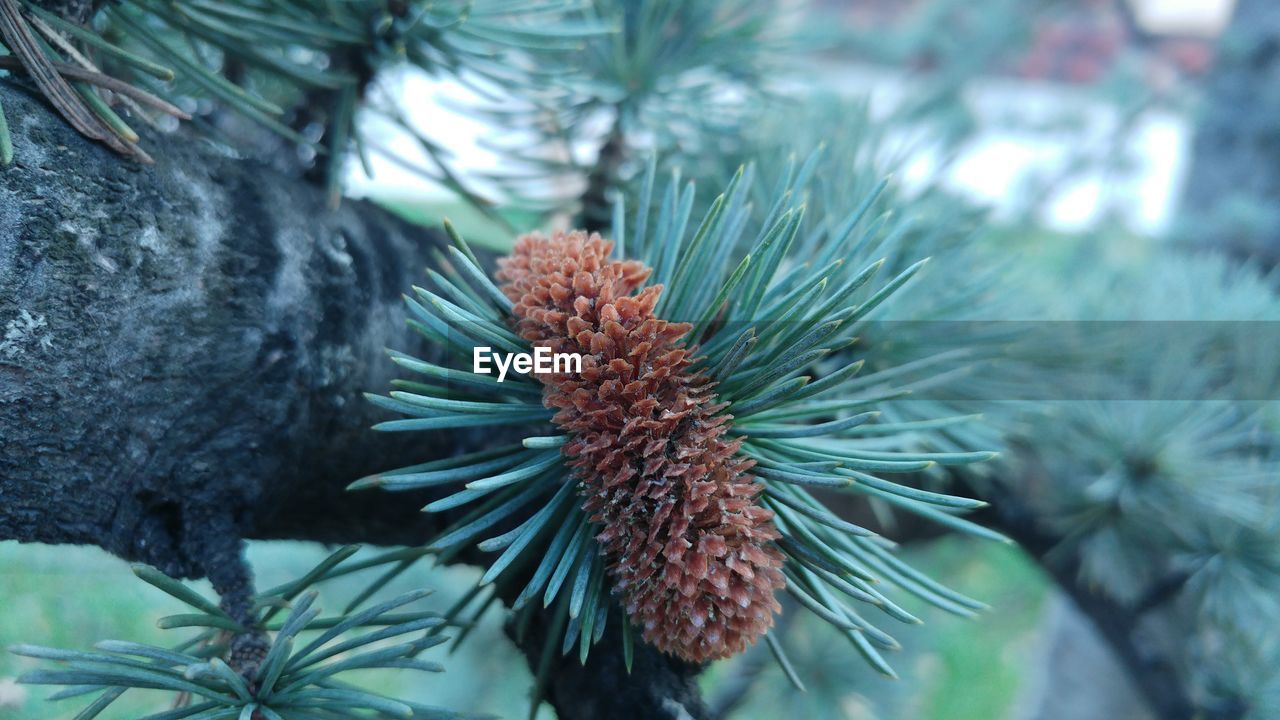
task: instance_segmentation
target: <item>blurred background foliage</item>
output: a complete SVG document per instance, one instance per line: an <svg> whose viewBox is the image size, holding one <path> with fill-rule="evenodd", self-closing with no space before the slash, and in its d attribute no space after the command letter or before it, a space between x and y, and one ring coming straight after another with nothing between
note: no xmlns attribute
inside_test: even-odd
<svg viewBox="0 0 1280 720"><path fill-rule="evenodd" d="M1036 629L1040 618L1058 612L1046 604L1047 583L1033 563L1011 548L957 538L906 550L904 560L953 587L982 588L984 601L999 608L999 622L982 619L989 632L974 634L974 622L951 616L919 602L904 604L928 625L897 631L906 651L893 657L901 681L888 681L866 665L845 639L820 620L797 613L797 625L785 636L789 652L812 689L798 695L762 645L733 661L716 665L703 680L708 699L737 696L735 679L745 668L756 681L742 698L741 717L779 717L781 712L804 712L803 717L897 717L908 708L923 720L962 717L1007 717L1036 682L1021 670L1037 654ZM8 604L0 618L0 645L31 641L55 647L87 647L88 641L113 637L160 644L169 641L154 621L182 609L182 604L132 577L128 564L96 549L0 544L0 571ZM526 715L532 678L522 658L503 633L501 614L490 612L462 645L451 651L436 650L431 658L445 664L445 673L426 674L403 671L364 672L356 681L371 691L406 700L513 718ZM44 699L50 689L12 684L18 674L43 666L38 661L5 653L0 656L0 716L3 720L60 717ZM263 587L299 576L326 556L328 551L310 544L285 542L251 542L248 556ZM457 567L401 576L384 590L388 596L425 586L436 591L428 600L433 607L447 608L473 585L479 570ZM132 692L100 716L108 720L128 720L153 709L161 693ZM359 593L366 581L354 579L333 581L336 596ZM955 715L956 707L972 708L977 715ZM545 706L537 717L548 720L555 714ZM208 592L207 582L193 585Z"/></svg>
<svg viewBox="0 0 1280 720"><path fill-rule="evenodd" d="M805 232L829 232L846 206L890 176L882 206L903 214L887 273L930 255L934 260L867 330L858 348L872 372L907 367L894 381L905 387L932 375L940 340L913 323L968 321L1181 321L1162 342L1089 346L1114 396L1074 399L1062 368L1034 350L1010 358L999 335L977 339L942 392L896 401L886 409L892 422L982 413L983 422L920 430L915 440L927 449L1002 448L1000 463L922 482L972 489L1026 524L1026 552L974 539L926 535L900 549L913 566L993 608L975 621L908 604L928 624L902 634L896 683L877 676L843 640L804 613L787 616L779 633L809 692L796 693L762 647L712 668L703 678L706 697L720 717L1056 719L1157 716L1077 603L1099 598L1117 611L1121 644L1158 656L1205 717L1275 718L1280 709L1280 434L1274 325L1280 318L1274 263L1265 252L1275 199L1262 187L1223 180L1214 188L1186 180L1235 163L1191 142L1197 122L1225 123L1212 57L1220 41L1237 57L1248 40L1226 24L1233 13L1257 12L1251 0L1193 3L1116 0L777 0L552 2L562 32L553 41L489 32L511 62L481 63L488 72L441 86L452 65L421 60L381 68L358 111L338 88L325 117L285 118L308 142L295 160L425 226L449 216L471 241L502 252L518 230L573 223L603 228L615 193L633 199L647 158L718 188L744 162L753 161L765 189L782 180L789 160L825 144L808 196ZM166 598L129 581L127 566L96 551L0 545L0 646L26 639L70 647L101 637L151 639ZM529 675L491 614L439 675L401 686L393 673L369 679L387 694L510 717L523 714ZM0 718L46 717L42 692L11 684L29 661L0 654ZM324 553L311 546L257 543L249 553L263 584L296 573ZM396 581L437 586L442 606L472 584L476 571L452 568ZM229 135L244 132L212 103L174 98L201 122ZM1264 322L1225 346L1197 323ZM274 87L269 72L244 84L284 104L298 84ZM379 143L368 163L343 163L334 147L362 155L360 136ZM428 33L422 51L450 52L449 42ZM316 31L321 53L342 42ZM855 261L878 257L880 235ZM1054 401L1025 399L1056 384ZM1259 120L1240 109L1241 133Z"/></svg>

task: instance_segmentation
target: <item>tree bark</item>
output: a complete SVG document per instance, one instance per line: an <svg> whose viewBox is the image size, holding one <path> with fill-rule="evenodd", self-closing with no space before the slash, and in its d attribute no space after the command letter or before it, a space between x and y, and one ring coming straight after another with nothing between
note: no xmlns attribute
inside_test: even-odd
<svg viewBox="0 0 1280 720"><path fill-rule="evenodd" d="M368 433L376 414L358 393L385 388L392 371L380 352L385 345L422 352L406 329L399 299L427 262L427 250L441 242L436 234L413 229L370 206L353 203L331 214L311 189L177 136L154 143L164 157L151 167L128 162L80 139L30 97L6 87L3 98L13 126L16 160L0 174L0 317L8 338L0 356L0 536L28 541L90 543L180 576L206 574L204 525L209 517L224 518L244 537L274 535L279 522L296 534L313 525L321 539L333 540L323 526L350 523L342 532L380 542L420 541L424 529L415 516L374 495L341 496L343 485L361 474L450 449L447 437L421 448L424 439ZM314 522L289 522L297 503L319 515ZM334 498L327 516L318 497Z"/></svg>
<svg viewBox="0 0 1280 720"><path fill-rule="evenodd" d="M1255 259L1269 267L1280 263L1280 6L1271 0L1237 0L1231 23L1220 41L1214 65L1205 87L1202 110L1191 149L1189 173L1183 196L1184 226L1181 231L1191 246L1219 249L1241 259Z"/></svg>
<svg viewBox="0 0 1280 720"><path fill-rule="evenodd" d="M393 373L386 346L432 357L406 326L400 294L417 281L442 235L406 224L369 203L349 202L331 212L319 190L188 136L148 138L157 162L147 167L123 159L77 135L28 91L0 80L0 99L10 120L16 155L13 166L0 169L0 540L94 545L181 577L236 577L242 537L392 545L421 544L450 520L419 512L425 495L344 491L349 482L371 472L473 450L494 440L484 433L378 434L367 428L388 416L363 400L361 391L384 391ZM586 668L567 662L556 666L550 695L561 719L700 717L693 669L645 647L637 647L636 673L625 677L598 652Z"/></svg>

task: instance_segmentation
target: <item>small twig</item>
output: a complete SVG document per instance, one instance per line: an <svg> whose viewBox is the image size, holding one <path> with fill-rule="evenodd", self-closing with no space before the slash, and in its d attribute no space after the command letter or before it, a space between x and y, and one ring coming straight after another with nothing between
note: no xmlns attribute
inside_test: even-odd
<svg viewBox="0 0 1280 720"><path fill-rule="evenodd" d="M611 203L608 197L609 190L619 181L620 170L626 159L627 150L626 141L622 127L621 110L617 110L618 114L600 149L597 159L586 179L587 185L581 199L581 217L583 228L593 231L606 230L611 222Z"/></svg>
<svg viewBox="0 0 1280 720"><path fill-rule="evenodd" d="M1169 574L1151 586L1133 607L1134 616L1141 616L1160 606L1177 595L1185 586L1191 575L1183 570Z"/></svg>
<svg viewBox="0 0 1280 720"><path fill-rule="evenodd" d="M252 571L244 556L244 544L233 512L222 505L183 508L183 522L189 533L182 538L183 550L199 562L202 571L220 597L219 607L243 628L244 632L228 633L228 647L225 659L229 666L251 683L255 681L256 674L269 649L270 643L265 631L258 623L254 608L255 591Z"/></svg>

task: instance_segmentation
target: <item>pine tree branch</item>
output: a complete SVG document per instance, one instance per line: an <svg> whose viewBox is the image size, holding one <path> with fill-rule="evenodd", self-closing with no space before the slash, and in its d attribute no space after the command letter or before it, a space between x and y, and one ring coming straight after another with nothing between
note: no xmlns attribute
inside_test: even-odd
<svg viewBox="0 0 1280 720"><path fill-rule="evenodd" d="M348 498L342 488L355 477L432 452L402 439L367 432L380 416L359 399L361 391L384 387L394 373L381 348L414 344L404 327L399 294L415 281L438 237L420 232L367 205L329 214L310 189L217 154L186 138L168 141L166 165L142 171L79 141L39 103L5 85L4 102L12 117L15 144L33 151L0 174L1 325L29 316L40 327L9 341L0 356L0 485L8 506L0 521L3 536L46 542L91 542L131 560L147 561L174 575L203 574L203 563L186 540L188 509L203 508L228 513L244 536L278 536L273 523L304 531L287 510L295 501L314 510L319 497L333 503L334 523L344 507L364 508L375 520L353 523L371 541L422 540L431 529L401 530L397 499ZM45 150L60 146L70 154L55 161ZM441 438L434 451L447 452L451 438Z"/></svg>
<svg viewBox="0 0 1280 720"><path fill-rule="evenodd" d="M174 576L208 576L232 604L248 577L237 556L240 539L271 538L388 545L422 544L452 519L418 511L430 498L422 493L346 492L347 483L369 473L489 446L493 433L377 434L367 428L387 415L359 399L362 391L384 389L395 371L382 352L388 345L432 357L406 327L400 293L418 280L441 236L406 224L366 202L348 202L331 212L316 188L177 136L156 144L156 165L145 168L120 160L76 133L31 94L0 81L0 100L12 118L17 159L0 173L0 539L97 545L123 558L149 563ZM694 680L699 668L676 664L651 649L639 648L633 674L619 673L617 648L599 647L586 669L567 659L553 670L548 695L561 717L665 717L702 717ZM536 633L521 646L530 657L541 651Z"/></svg>
<svg viewBox="0 0 1280 720"><path fill-rule="evenodd" d="M1185 581L1185 577L1172 577L1154 587L1145 600L1132 607L1124 605L1081 578L1079 555L1061 552L1062 537L1047 526L1027 501L1053 480L1036 463L1034 456L1024 447L1019 467L1027 469L1022 476L1000 485L998 496L987 498L992 504L972 516L974 520L1008 535L1036 560L1091 621L1125 668L1155 716L1164 720L1236 720L1244 716L1246 707L1232 702L1225 707L1201 707L1193 699L1177 668L1180 658L1175 656L1182 634L1175 623L1161 623L1157 614L1165 598ZM980 488L972 488L971 493L981 497Z"/></svg>
<svg viewBox="0 0 1280 720"><path fill-rule="evenodd" d="M367 427L388 417L359 399L361 392L385 388L394 370L381 351L389 346L432 357L405 327L400 293L415 281L442 237L410 227L366 203L350 202L331 212L317 189L179 138L158 144L155 167L125 163L74 132L29 94L0 81L0 98L12 118L17 160L0 174L0 539L96 545L127 559L148 562L175 576L209 576L232 597L241 576L234 559L240 538L285 538L337 543L420 545L451 520L420 512L430 495L345 491L350 480L373 472L488 446L495 439L485 432L421 435L370 433ZM642 648L631 676L624 674L607 637L585 669L573 658L557 658L547 690L561 717L703 717L694 682L698 670ZM1135 633L1141 618L1080 583L1075 563L1051 564L1045 557L1057 541L1021 498L1032 488L1019 483L996 499L988 519L1038 558L1101 629L1162 718L1191 718L1196 711L1171 662ZM521 646L529 658L538 658L543 622Z"/></svg>

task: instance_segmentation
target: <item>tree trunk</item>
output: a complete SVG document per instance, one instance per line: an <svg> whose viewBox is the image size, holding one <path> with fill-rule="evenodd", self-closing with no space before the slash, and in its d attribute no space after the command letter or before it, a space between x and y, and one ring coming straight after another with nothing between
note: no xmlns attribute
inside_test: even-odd
<svg viewBox="0 0 1280 720"><path fill-rule="evenodd" d="M150 138L156 165L140 166L81 138L33 96L4 80L0 92L16 146L14 165L0 169L0 540L97 545L123 558L147 562L174 576L236 578L240 538L273 538L396 545L422 543L449 521L419 512L424 496L344 491L348 482L368 473L475 449L494 439L481 433L377 434L367 427L387 417L362 399L361 391L384 391L393 372L385 346L431 356L406 327L400 295L418 280L441 234L413 227L367 203L349 202L330 212L320 191L189 137ZM562 719L698 717L696 670L645 647L638 647L636 673L625 677L607 662L557 664L549 693Z"/></svg>
<svg viewBox="0 0 1280 720"><path fill-rule="evenodd" d="M1217 57L1205 89L1202 112L1192 145L1189 174L1183 197L1183 210L1186 222L1182 231L1192 246L1217 248L1241 259L1255 258L1269 267L1280 263L1280 5L1271 0L1237 0L1232 21L1219 43Z"/></svg>

